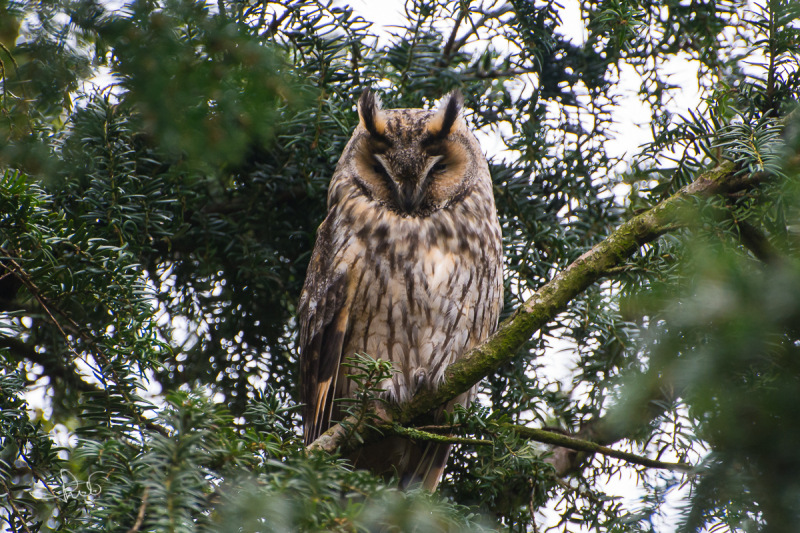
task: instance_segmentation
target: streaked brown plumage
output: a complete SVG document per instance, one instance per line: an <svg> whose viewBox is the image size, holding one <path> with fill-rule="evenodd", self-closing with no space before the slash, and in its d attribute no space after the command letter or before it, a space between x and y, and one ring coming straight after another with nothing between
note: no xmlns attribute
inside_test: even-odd
<svg viewBox="0 0 800 533"><path fill-rule="evenodd" d="M445 368L490 335L496 327L502 303L502 246L488 165L476 139L461 117L461 97L457 92L445 97L436 112L418 109L382 110L371 92L365 91L359 102L360 123L346 147L330 183L327 216L320 228L299 306L301 365L306 444L311 443L341 415L333 399L353 396L355 384L346 377L349 368L340 364L357 352L393 362L398 373L382 385L389 400L400 403L408 401L422 387L435 387L441 382ZM356 466L386 474L397 473L403 485L420 482L434 490L449 455L449 446L419 444L395 437L362 449L354 459ZM467 393L453 402L466 404L472 395Z"/></svg>

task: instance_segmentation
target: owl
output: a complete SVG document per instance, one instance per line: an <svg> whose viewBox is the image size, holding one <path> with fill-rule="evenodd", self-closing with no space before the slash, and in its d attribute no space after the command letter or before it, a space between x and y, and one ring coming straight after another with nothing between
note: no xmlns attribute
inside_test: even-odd
<svg viewBox="0 0 800 533"><path fill-rule="evenodd" d="M367 89L358 101L359 122L338 163L328 190L328 215L320 227L299 304L299 342L305 443L310 444L344 415L339 399L353 397L357 384L346 376L350 368L342 363L357 353L392 362L396 373L380 385L387 400L401 405L423 388L435 388L443 381L445 369L494 332L502 305L502 240L487 161L461 114L462 97L457 91L443 98L436 110L410 109L382 110L379 99ZM356 467L399 478L402 487L419 484L434 491L446 464L451 446L392 437L365 447L351 457ZM443 408L470 402L475 390L462 395Z"/></svg>

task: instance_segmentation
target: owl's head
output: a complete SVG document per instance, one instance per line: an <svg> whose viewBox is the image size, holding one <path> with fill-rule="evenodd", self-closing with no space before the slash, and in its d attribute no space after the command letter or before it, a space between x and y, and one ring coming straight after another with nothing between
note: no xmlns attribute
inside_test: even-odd
<svg viewBox="0 0 800 533"><path fill-rule="evenodd" d="M462 98L459 92L455 91L444 97L436 110L408 109L382 110L378 98L369 90L364 90L358 104L360 122L349 147L348 168L356 183L365 195L403 216L425 216L452 203L467 193L480 174L488 175L488 168L477 141L461 116Z"/></svg>

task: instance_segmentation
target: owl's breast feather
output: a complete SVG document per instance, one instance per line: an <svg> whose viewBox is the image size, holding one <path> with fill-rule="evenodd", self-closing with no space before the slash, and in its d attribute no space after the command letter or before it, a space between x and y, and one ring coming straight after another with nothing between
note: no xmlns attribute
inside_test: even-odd
<svg viewBox="0 0 800 533"><path fill-rule="evenodd" d="M496 217L486 217L468 201L420 218L398 216L361 196L336 207L342 220L336 227L347 229L334 238L335 262L347 265L349 318L343 356L350 357L356 353L366 353L372 357L393 361L398 372L391 381L385 384L390 396L401 402L409 400L420 385L436 385L442 378L446 367L490 334L496 325L502 293L500 265L499 228ZM354 384L343 376L338 385L343 396L351 396Z"/></svg>

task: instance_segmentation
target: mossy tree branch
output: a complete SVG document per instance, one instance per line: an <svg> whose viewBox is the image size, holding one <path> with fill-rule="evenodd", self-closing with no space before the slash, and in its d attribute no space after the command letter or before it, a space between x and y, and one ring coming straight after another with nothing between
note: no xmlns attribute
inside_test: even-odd
<svg viewBox="0 0 800 533"><path fill-rule="evenodd" d="M533 428L518 424L500 423L497 428L509 430L528 440L586 453L592 454L597 453L647 467L692 472L695 466L687 463L672 463L655 460L627 452L612 449L594 442L577 438L550 430ZM407 428L395 423L385 426L385 432L405 436L413 440L420 440L456 444L489 445L495 444L492 440L457 437L439 434L453 432L459 426L431 426L411 427Z"/></svg>
<svg viewBox="0 0 800 533"><path fill-rule="evenodd" d="M379 408L379 415L388 421L403 425L462 394L515 356L520 347L540 329L567 308L568 303L597 281L605 277L623 263L643 245L651 242L663 234L685 226L696 216L694 206L695 200L717 194L727 194L752 187L768 178L766 173L748 174L737 173L734 163L725 162L700 176L693 182L647 211L636 216L622 225L604 240L593 247L543 286L508 319L501 324L495 334L447 369L445 379L438 389L421 391L408 403L389 411ZM345 432L341 425L334 425L309 446L309 451L317 450L351 452L361 445L355 442L372 442L383 437L376 429L359 428L360 439L343 439Z"/></svg>
<svg viewBox="0 0 800 533"><path fill-rule="evenodd" d="M438 434L420 428L410 427L405 427L395 423L385 425L380 428L384 433L398 435L406 437L412 440L438 442L438 443L461 444L484 446L488 445L490 446L495 443L489 439L483 439L467 438L455 436Z"/></svg>

